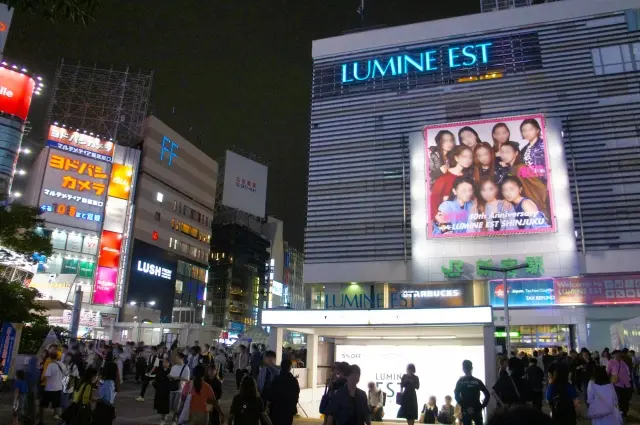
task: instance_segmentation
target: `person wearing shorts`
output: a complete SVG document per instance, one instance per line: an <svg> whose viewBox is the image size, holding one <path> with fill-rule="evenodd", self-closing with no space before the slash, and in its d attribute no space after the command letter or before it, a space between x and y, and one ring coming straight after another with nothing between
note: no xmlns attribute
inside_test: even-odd
<svg viewBox="0 0 640 425"><path fill-rule="evenodd" d="M44 410L50 406L54 412L54 420L60 420L60 411L59 411L64 379L67 374L68 374L66 365L56 359L53 359L47 366L43 373L43 377L46 378L46 384L41 395L39 417L39 423L43 423Z"/></svg>

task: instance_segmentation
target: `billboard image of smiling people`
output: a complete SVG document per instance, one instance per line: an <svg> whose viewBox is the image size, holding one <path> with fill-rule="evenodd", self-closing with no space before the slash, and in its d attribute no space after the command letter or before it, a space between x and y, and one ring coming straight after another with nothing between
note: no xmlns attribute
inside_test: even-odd
<svg viewBox="0 0 640 425"><path fill-rule="evenodd" d="M437 238L546 232L555 230L548 165L548 155L545 140L544 117L540 115L533 115L429 126L425 127L423 134L426 148L427 178L428 236Z"/></svg>

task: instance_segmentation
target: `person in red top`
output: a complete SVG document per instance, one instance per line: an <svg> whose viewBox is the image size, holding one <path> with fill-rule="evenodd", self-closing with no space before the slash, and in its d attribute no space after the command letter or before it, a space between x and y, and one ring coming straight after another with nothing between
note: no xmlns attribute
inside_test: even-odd
<svg viewBox="0 0 640 425"><path fill-rule="evenodd" d="M184 385L182 392L183 403L189 394L191 395L189 410L189 424L198 425L207 425L209 422L209 413L207 405L212 405L213 409L220 415L220 422L224 424L224 415L216 398L212 388L209 384L203 381L205 373L204 366L198 365L193 369L194 380Z"/></svg>
<svg viewBox="0 0 640 425"><path fill-rule="evenodd" d="M430 214L433 221L438 213L438 208L442 202L448 200L451 195L454 182L457 178L463 176L464 172L472 166L473 162L473 153L472 149L465 145L460 145L453 150L451 156L451 165L446 173L436 179L434 183L429 196Z"/></svg>

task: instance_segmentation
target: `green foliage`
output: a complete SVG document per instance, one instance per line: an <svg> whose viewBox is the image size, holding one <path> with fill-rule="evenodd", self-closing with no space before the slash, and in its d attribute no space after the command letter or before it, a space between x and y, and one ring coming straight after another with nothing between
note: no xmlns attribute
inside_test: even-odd
<svg viewBox="0 0 640 425"><path fill-rule="evenodd" d="M19 354L36 354L52 327L60 342L65 343L68 339L69 334L67 329L62 327L49 325L45 317L40 317L34 322L23 328L19 349Z"/></svg>
<svg viewBox="0 0 640 425"><path fill-rule="evenodd" d="M40 295L36 289L24 287L21 282L10 282L3 277L0 277L0 320L16 323L36 323L40 320L45 319L44 314L46 309L36 302L36 298Z"/></svg>
<svg viewBox="0 0 640 425"><path fill-rule="evenodd" d="M30 259L33 254L36 253L49 257L52 252L52 247L49 239L41 231L45 224L44 220L40 216L41 212L39 208L16 203L0 204L0 224L0 245L4 246L21 254Z"/></svg>
<svg viewBox="0 0 640 425"><path fill-rule="evenodd" d="M53 22L64 21L79 22L86 26L89 20L94 20L93 16L96 10L100 0L3 0L8 6L14 8L18 11L24 11L33 14L41 15L46 19Z"/></svg>

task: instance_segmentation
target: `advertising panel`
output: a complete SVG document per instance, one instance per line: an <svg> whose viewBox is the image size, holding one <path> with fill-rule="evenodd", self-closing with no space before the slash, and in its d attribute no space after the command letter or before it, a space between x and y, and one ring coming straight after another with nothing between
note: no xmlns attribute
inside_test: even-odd
<svg viewBox="0 0 640 425"><path fill-rule="evenodd" d="M84 237L83 242L82 249L82 253L91 255L95 255L97 254L98 244L98 237L96 236L90 236L88 235Z"/></svg>
<svg viewBox="0 0 640 425"><path fill-rule="evenodd" d="M82 251L83 237L80 233L75 233L71 232L67 236L66 250L79 253Z"/></svg>
<svg viewBox="0 0 640 425"><path fill-rule="evenodd" d="M362 345L336 345L336 361L345 362L358 365L362 371L358 387L366 392L368 383L373 381L377 387L386 393L385 417L396 419L399 407L395 402L396 393L400 392L400 384L402 376L406 373L406 366L410 363L414 364L418 375L422 378L421 371L428 371L429 377L421 379L420 387L417 391L417 397L420 404L427 401L430 396L435 396L438 402L443 401L446 395L451 395L461 374L460 368L464 360L471 360L474 367L473 375L485 381L484 358L484 346L440 345L436 346L420 345L376 345L372 346ZM436 367L442 364L444 358L450 367Z"/></svg>
<svg viewBox="0 0 640 425"><path fill-rule="evenodd" d="M14 8L10 8L5 4L0 4L0 60L2 57L8 34L12 19Z"/></svg>
<svg viewBox="0 0 640 425"><path fill-rule="evenodd" d="M113 164L108 192L108 196L128 200L131 188L133 173L133 169L132 167L119 164Z"/></svg>
<svg viewBox="0 0 640 425"><path fill-rule="evenodd" d="M98 262L98 265L102 267L114 268L118 268L120 260L120 254L122 243L122 234L104 230L102 233L100 241L100 250Z"/></svg>
<svg viewBox="0 0 640 425"><path fill-rule="evenodd" d="M590 276L559 278L525 279L509 279L509 305L515 307L555 306L570 305L605 305L628 304L640 304L640 275L631 275L627 276ZM495 307L502 307L504 303L504 288L501 280L491 280L490 285L490 304Z"/></svg>
<svg viewBox="0 0 640 425"><path fill-rule="evenodd" d="M428 233L428 238L445 238L487 236L548 232L556 231L544 119L541 114L427 126L423 133L426 148Z"/></svg>
<svg viewBox="0 0 640 425"><path fill-rule="evenodd" d="M99 231L104 213L104 205L108 180L109 166L95 160L84 158L75 154L61 153L55 150L50 150L47 167L45 172L43 189L40 195L40 205L43 212L43 218L49 223L63 225L86 230Z"/></svg>
<svg viewBox="0 0 640 425"><path fill-rule="evenodd" d="M23 120L26 120L29 110L35 86L35 81L29 76L0 66L0 111L7 114L16 116Z"/></svg>
<svg viewBox="0 0 640 425"><path fill-rule="evenodd" d="M103 229L113 232L119 233L123 233L124 230L128 201L126 200L113 197L109 197L107 201Z"/></svg>
<svg viewBox="0 0 640 425"><path fill-rule="evenodd" d="M97 311L86 310L82 309L80 313L79 321L79 325L85 327L91 328L101 326L101 314ZM49 316L48 321L50 325L70 325L72 320L72 316L73 312L70 310L63 310L62 316Z"/></svg>
<svg viewBox="0 0 640 425"><path fill-rule="evenodd" d="M90 133L83 132L54 125L50 125L47 144L54 148L86 157L106 162L112 162L112 159L115 147L115 143L111 141L102 139Z"/></svg>
<svg viewBox="0 0 640 425"><path fill-rule="evenodd" d="M267 178L268 168L263 165L230 151L226 152L224 183L222 204L228 207L237 209L258 217L264 218L265 214L266 200Z"/></svg>
<svg viewBox="0 0 640 425"><path fill-rule="evenodd" d="M37 289L41 295L41 299L50 300L54 300L66 302L77 275L73 273L71 274L55 274L39 273L34 275L29 285L30 288Z"/></svg>
<svg viewBox="0 0 640 425"><path fill-rule="evenodd" d="M22 124L17 122L6 116L0 116L0 127L2 130L0 133L0 146L2 146L2 155L0 155L0 192L6 193L9 192L13 179L14 173L17 163L23 135L22 130ZM0 4L0 8L4 5Z"/></svg>
<svg viewBox="0 0 640 425"><path fill-rule="evenodd" d="M66 249L67 233L63 231L59 231L55 230L52 232L51 239L51 243L53 248L55 249L59 249L63 250Z"/></svg>
<svg viewBox="0 0 640 425"><path fill-rule="evenodd" d="M118 271L117 268L98 267L98 270L96 276L96 280L93 291L93 304L100 305L110 305L114 304L115 300L116 287Z"/></svg>
<svg viewBox="0 0 640 425"><path fill-rule="evenodd" d="M461 283L451 283L453 284L439 285L390 285L389 290L390 298L395 296L399 299L407 299L408 301L405 308L422 308L445 307L452 307L468 305L473 306L473 292L471 286L468 287L469 291L465 291L465 284ZM397 303L402 307L403 303Z"/></svg>

